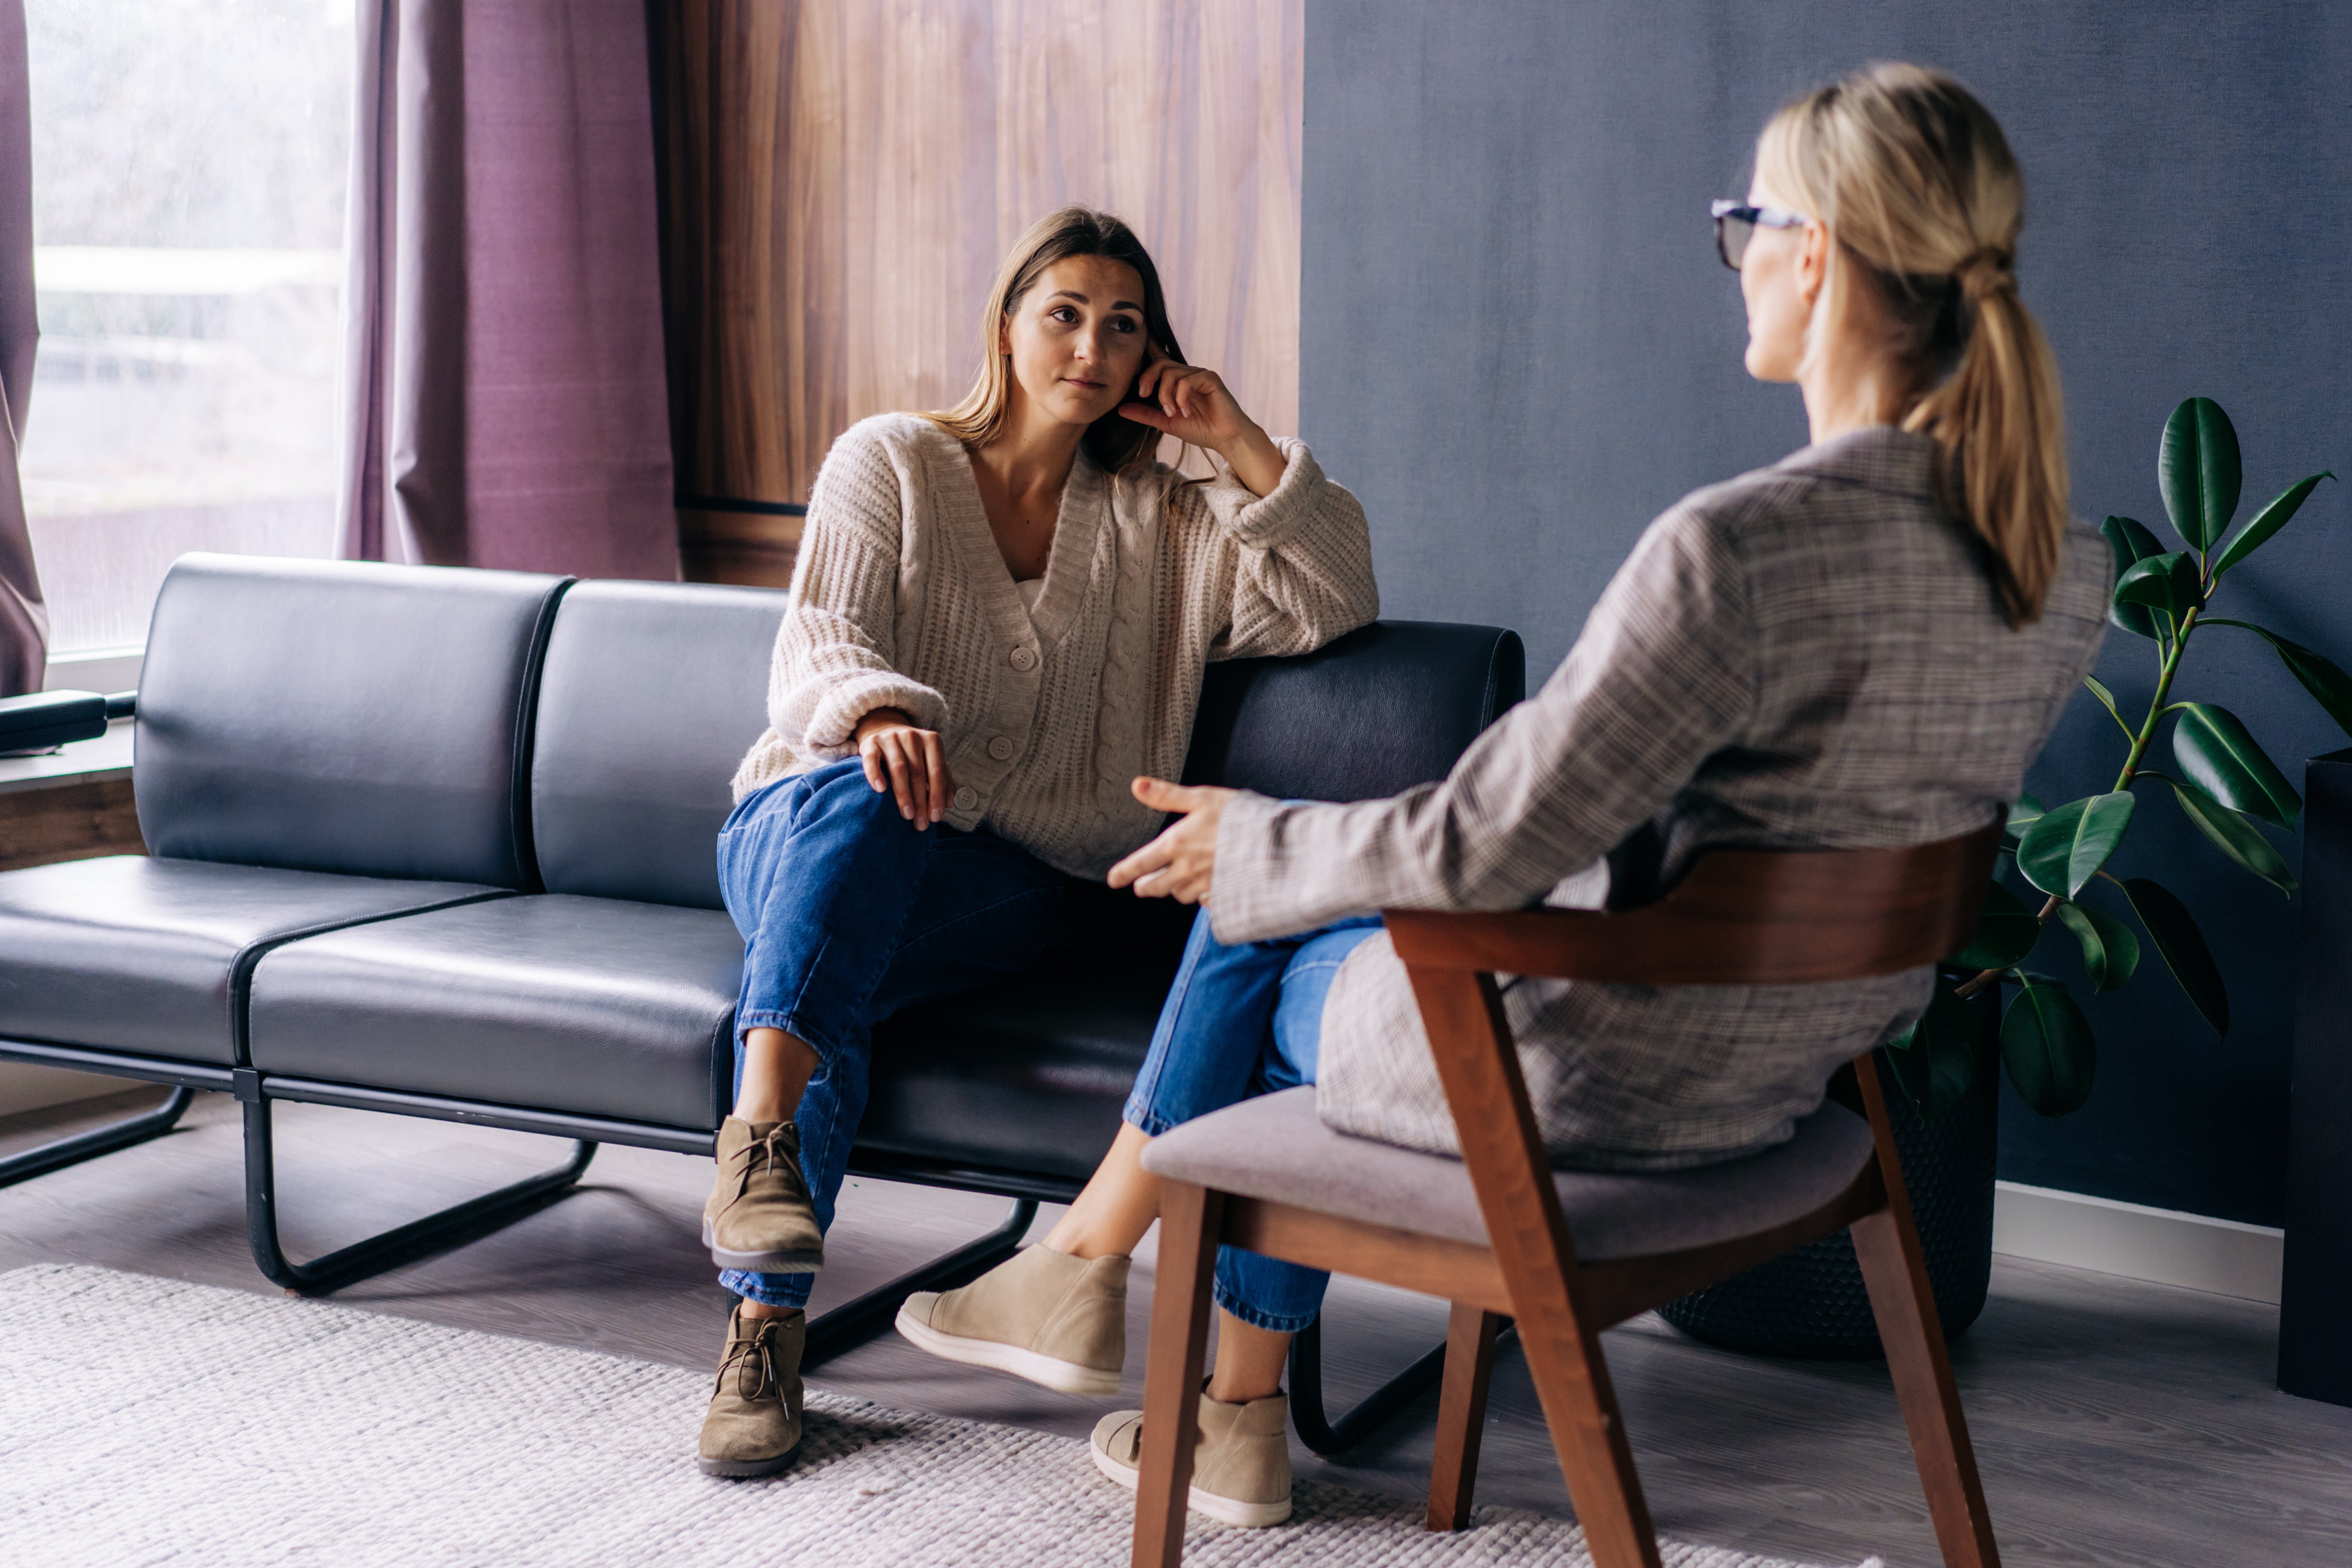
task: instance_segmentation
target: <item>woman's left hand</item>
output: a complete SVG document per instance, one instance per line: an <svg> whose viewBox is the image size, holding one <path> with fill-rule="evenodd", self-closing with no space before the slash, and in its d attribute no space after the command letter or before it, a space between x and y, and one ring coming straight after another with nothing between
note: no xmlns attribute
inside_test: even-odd
<svg viewBox="0 0 2352 1568"><path fill-rule="evenodd" d="M1182 815L1182 818L1112 868L1107 880L1114 889L1131 886L1139 897L1172 897L1185 905L1204 902L1211 890L1219 822L1223 810L1237 791L1210 786L1182 786L1150 777L1138 777L1131 785L1135 797L1150 807Z"/></svg>
<svg viewBox="0 0 2352 1568"><path fill-rule="evenodd" d="M1286 462L1269 437L1242 409L1216 372L1168 359L1154 347L1138 381L1136 398L1120 405L1121 416L1170 435L1181 442L1218 452L1254 494L1267 495L1280 480Z"/></svg>

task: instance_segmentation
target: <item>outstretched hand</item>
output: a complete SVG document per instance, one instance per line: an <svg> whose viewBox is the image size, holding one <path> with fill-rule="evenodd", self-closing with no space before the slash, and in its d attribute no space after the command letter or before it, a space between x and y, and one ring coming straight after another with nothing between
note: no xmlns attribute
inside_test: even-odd
<svg viewBox="0 0 2352 1568"><path fill-rule="evenodd" d="M1111 868L1107 880L1113 889L1131 887L1141 897L1171 897L1186 905L1202 902L1210 894L1221 813L1237 792L1231 789L1204 786L1183 786L1147 776L1133 780L1132 792L1145 805L1182 816L1149 843Z"/></svg>

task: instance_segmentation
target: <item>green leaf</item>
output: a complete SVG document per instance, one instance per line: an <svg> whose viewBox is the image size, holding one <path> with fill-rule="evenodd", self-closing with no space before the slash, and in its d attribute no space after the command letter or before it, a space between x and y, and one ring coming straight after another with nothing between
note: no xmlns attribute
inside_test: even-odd
<svg viewBox="0 0 2352 1568"><path fill-rule="evenodd" d="M2242 867L2291 894L2298 885L2280 853L2245 816L2228 808L2194 785L2174 783L2172 788L2181 809L2208 837Z"/></svg>
<svg viewBox="0 0 2352 1568"><path fill-rule="evenodd" d="M1979 1055L1976 1024L1968 1005L1938 982L1920 1019L1908 1030L1887 1042L1886 1058L1901 1089L1919 1110L1923 1121L1930 1124L1964 1098L1975 1079Z"/></svg>
<svg viewBox="0 0 2352 1568"><path fill-rule="evenodd" d="M2112 716L2127 736L2137 740L2137 733L2124 719L2120 712L2112 691L2094 676L2084 675L2084 684Z"/></svg>
<svg viewBox="0 0 2352 1568"><path fill-rule="evenodd" d="M2005 1013L2000 1032L2001 1055L2009 1078L2029 1106L2043 1116L2063 1115L2079 1108L2089 1098L2095 1068L2095 1047L2087 1019L2063 986L2039 983L2025 984Z"/></svg>
<svg viewBox="0 0 2352 1568"><path fill-rule="evenodd" d="M2045 892L2073 899L2106 861L2128 827L2137 802L2128 792L2114 792L2070 803L2048 811L2021 836L2017 854L2019 868L2034 886Z"/></svg>
<svg viewBox="0 0 2352 1568"><path fill-rule="evenodd" d="M2221 540L2238 504L2242 484L2240 448L2233 426L2219 405L2205 397L2193 397L2180 404L2167 421L2159 453L2159 488L2175 530L2198 552L2205 552Z"/></svg>
<svg viewBox="0 0 2352 1568"><path fill-rule="evenodd" d="M2118 579L2112 599L2115 605L2145 605L2171 616L2175 625L2189 611L2203 602L2196 557L2183 551L2152 556L2126 570Z"/></svg>
<svg viewBox="0 0 2352 1568"><path fill-rule="evenodd" d="M2347 735L2352 737L2352 676L2322 656L2251 623L2218 617L2201 624L2230 626L2254 632L2271 644L2288 669Z"/></svg>
<svg viewBox="0 0 2352 1568"><path fill-rule="evenodd" d="M2119 581L2122 574L2140 562L2164 553L2159 543L2148 530L2134 520L2110 515L2100 527L2110 544L2116 562L2115 578ZM2107 619L2121 629L2153 640L2162 634L2151 612L2144 605L2113 601L2112 596Z"/></svg>
<svg viewBox="0 0 2352 1568"><path fill-rule="evenodd" d="M2029 794L2021 794L2008 810L2004 828L2005 845L2013 850L2022 833L2044 814L2045 809L2039 800Z"/></svg>
<svg viewBox="0 0 2352 1568"><path fill-rule="evenodd" d="M2081 946L2085 967L2096 994L2117 989L2130 978L2139 962L2140 949L2137 938L2128 926L2100 910L2072 901L2062 903L2056 911L2060 920L2073 931Z"/></svg>
<svg viewBox="0 0 2352 1568"><path fill-rule="evenodd" d="M2190 1002L2221 1037L2228 1036L2229 1005L2221 975L2202 936L2185 906L2172 893L2148 879L2128 879L2121 884L2141 922Z"/></svg>
<svg viewBox="0 0 2352 1568"><path fill-rule="evenodd" d="M2034 948L2042 927L2031 910L2002 884L1994 881L1989 889L1979 920L1968 945L1945 961L1953 967L1969 970L2005 969L2021 962Z"/></svg>
<svg viewBox="0 0 2352 1568"><path fill-rule="evenodd" d="M2184 703L2173 737L2174 756L2189 777L2221 804L2292 832L2302 804L2300 795L2253 740L2234 714L2211 703Z"/></svg>
<svg viewBox="0 0 2352 1568"><path fill-rule="evenodd" d="M2213 564L2212 574L2216 580L2254 552L2290 521L2321 479L2336 478L2331 472L2324 471L2298 481L2263 508L2225 548Z"/></svg>

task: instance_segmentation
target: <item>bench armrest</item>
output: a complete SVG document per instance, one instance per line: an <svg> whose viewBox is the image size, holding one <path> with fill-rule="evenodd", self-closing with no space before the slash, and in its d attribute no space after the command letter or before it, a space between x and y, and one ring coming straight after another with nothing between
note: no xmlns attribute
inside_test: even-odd
<svg viewBox="0 0 2352 1568"><path fill-rule="evenodd" d="M0 700L0 752L39 751L105 735L110 720L135 714L136 692L125 692L109 696L77 690L50 690Z"/></svg>

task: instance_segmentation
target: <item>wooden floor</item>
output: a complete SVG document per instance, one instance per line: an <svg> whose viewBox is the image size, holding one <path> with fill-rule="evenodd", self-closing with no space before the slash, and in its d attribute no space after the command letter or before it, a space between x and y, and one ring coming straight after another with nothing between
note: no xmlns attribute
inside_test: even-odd
<svg viewBox="0 0 2352 1568"><path fill-rule="evenodd" d="M1954 1350L2005 1561L2011 1564L2352 1564L2352 1411L2289 1398L2273 1390L2274 1308L2002 1258L1987 1313ZM1748 1359L1699 1347L1646 1318L1605 1338L1657 1527L1683 1539L1843 1565L1882 1552L1891 1568L1936 1563L1932 1537L1883 1367ZM696 1240L709 1164L677 1155L606 1148L581 1193L488 1240L345 1291L337 1300L367 1310L700 1369L713 1363L728 1302ZM45 1260L88 1263L270 1294L245 1247L236 1107L207 1095L172 1137L0 1192L0 1270ZM289 1251L314 1253L558 1161L554 1141L367 1113L297 1106L278 1108L280 1190ZM926 1358L892 1336L830 1363L812 1381L876 1401L1082 1436L1110 1405ZM844 1198L817 1304L842 1300L994 1223L996 1200L858 1182ZM1444 1310L1432 1301L1336 1281L1325 1330L1334 1399L1351 1396L1441 1337ZM1508 1351L1496 1372L1479 1501L1570 1511L1521 1362ZM1298 1455L1301 1473L1399 1497L1419 1493L1428 1460L1434 1397L1338 1464ZM0 1121L0 1153L121 1113L156 1098L146 1092ZM1149 1257L1137 1269L1126 1404L1139 1400Z"/></svg>

